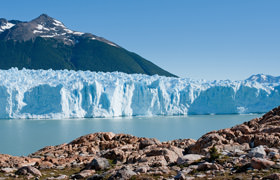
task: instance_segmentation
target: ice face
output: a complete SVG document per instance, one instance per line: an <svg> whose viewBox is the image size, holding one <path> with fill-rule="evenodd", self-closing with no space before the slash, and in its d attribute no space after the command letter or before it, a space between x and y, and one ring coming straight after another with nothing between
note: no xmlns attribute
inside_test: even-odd
<svg viewBox="0 0 280 180"><path fill-rule="evenodd" d="M260 83L253 81L207 81L203 80L197 81L186 78L174 78L158 76L152 76L136 74L128 74L116 72L108 73L84 71L52 70L30 70L13 68L9 70L0 70L0 118L51 118L55 119L70 118L97 117L131 116L174 115L201 114L218 114L241 113L260 113L265 112L279 105L280 99L280 83Z"/></svg>

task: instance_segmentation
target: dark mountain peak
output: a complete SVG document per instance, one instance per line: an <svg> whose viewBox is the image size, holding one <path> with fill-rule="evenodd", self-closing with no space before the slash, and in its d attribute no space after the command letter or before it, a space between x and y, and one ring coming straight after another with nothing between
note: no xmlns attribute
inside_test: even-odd
<svg viewBox="0 0 280 180"><path fill-rule="evenodd" d="M44 13L42 14L37 18L44 18L49 19L53 19L53 18Z"/></svg>
<svg viewBox="0 0 280 180"><path fill-rule="evenodd" d="M24 41L33 40L38 37L55 39L60 41L67 45L73 45L78 42L82 39L95 40L103 42L108 44L112 46L119 47L118 45L112 42L100 37L94 35L89 33L84 33L70 30L61 22L51 17L46 14L41 14L40 16L34 19L29 22L23 22L14 20L12 21L7 21L3 18L2 26L0 23L0 40L9 40ZM14 28L10 28L14 26Z"/></svg>
<svg viewBox="0 0 280 180"><path fill-rule="evenodd" d="M36 69L68 69L81 70L102 71L107 72L118 71L128 73L139 73L151 75L156 74L168 76L175 76L167 72L157 66L134 53L128 51L114 43L104 38L92 34L75 31L69 29L61 22L45 14L43 14L38 17L28 22L15 21L9 21L2 19L0 23L0 69L8 69L12 67ZM14 43L8 43L11 39Z"/></svg>
<svg viewBox="0 0 280 180"><path fill-rule="evenodd" d="M33 21L43 22L54 21L54 18L51 17L46 14L41 14L40 16L32 20Z"/></svg>
<svg viewBox="0 0 280 180"><path fill-rule="evenodd" d="M45 26L46 27L60 27L65 28L64 24L61 22L51 17L46 14L43 14L38 17L32 20L30 23L34 23Z"/></svg>

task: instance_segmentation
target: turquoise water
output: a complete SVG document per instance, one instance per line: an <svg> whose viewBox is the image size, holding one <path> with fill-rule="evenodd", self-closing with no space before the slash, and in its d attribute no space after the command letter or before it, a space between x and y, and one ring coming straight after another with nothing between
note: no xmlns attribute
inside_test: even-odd
<svg viewBox="0 0 280 180"><path fill-rule="evenodd" d="M190 138L197 139L207 132L214 130L231 127L260 116L259 114L254 114L252 115L201 115L179 116L138 117L106 118L83 119L55 120L17 120L13 119L9 120L0 120L0 153L4 154L19 155L27 155L49 145L56 145L69 142L74 139L90 133L101 132L128 133L136 136L147 137L154 137L162 141L165 141L182 138Z"/></svg>

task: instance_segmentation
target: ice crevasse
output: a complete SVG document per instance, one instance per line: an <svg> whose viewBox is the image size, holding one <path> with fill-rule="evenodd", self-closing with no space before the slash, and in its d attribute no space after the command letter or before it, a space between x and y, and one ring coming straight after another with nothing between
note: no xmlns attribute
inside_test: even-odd
<svg viewBox="0 0 280 180"><path fill-rule="evenodd" d="M54 119L71 118L96 117L130 116L175 115L200 114L221 114L244 113L260 113L265 112L280 104L280 83L259 83L255 81L228 81L230 80L218 81L194 80L187 78L175 78L159 76L156 75L152 76L137 74L128 74L117 72L108 73L84 71L52 70L32 70L12 68L8 70L0 70L0 118L50 118Z"/></svg>

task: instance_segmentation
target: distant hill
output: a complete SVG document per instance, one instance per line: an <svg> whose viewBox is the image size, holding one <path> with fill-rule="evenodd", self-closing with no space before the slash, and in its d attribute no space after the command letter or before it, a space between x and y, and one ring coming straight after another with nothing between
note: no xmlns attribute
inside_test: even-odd
<svg viewBox="0 0 280 180"><path fill-rule="evenodd" d="M52 69L57 70L62 69L100 71L107 72L119 71L131 74L132 73L138 73L150 75L159 74L157 75L176 77L176 76L166 71L149 61L134 53L129 51L114 43L101 37L96 36L92 34L73 31L64 26L62 22L52 18L45 14L42 14L37 18L28 22L24 22L16 20L9 21L5 19L0 19L0 69L8 69L12 67L35 69Z"/></svg>

